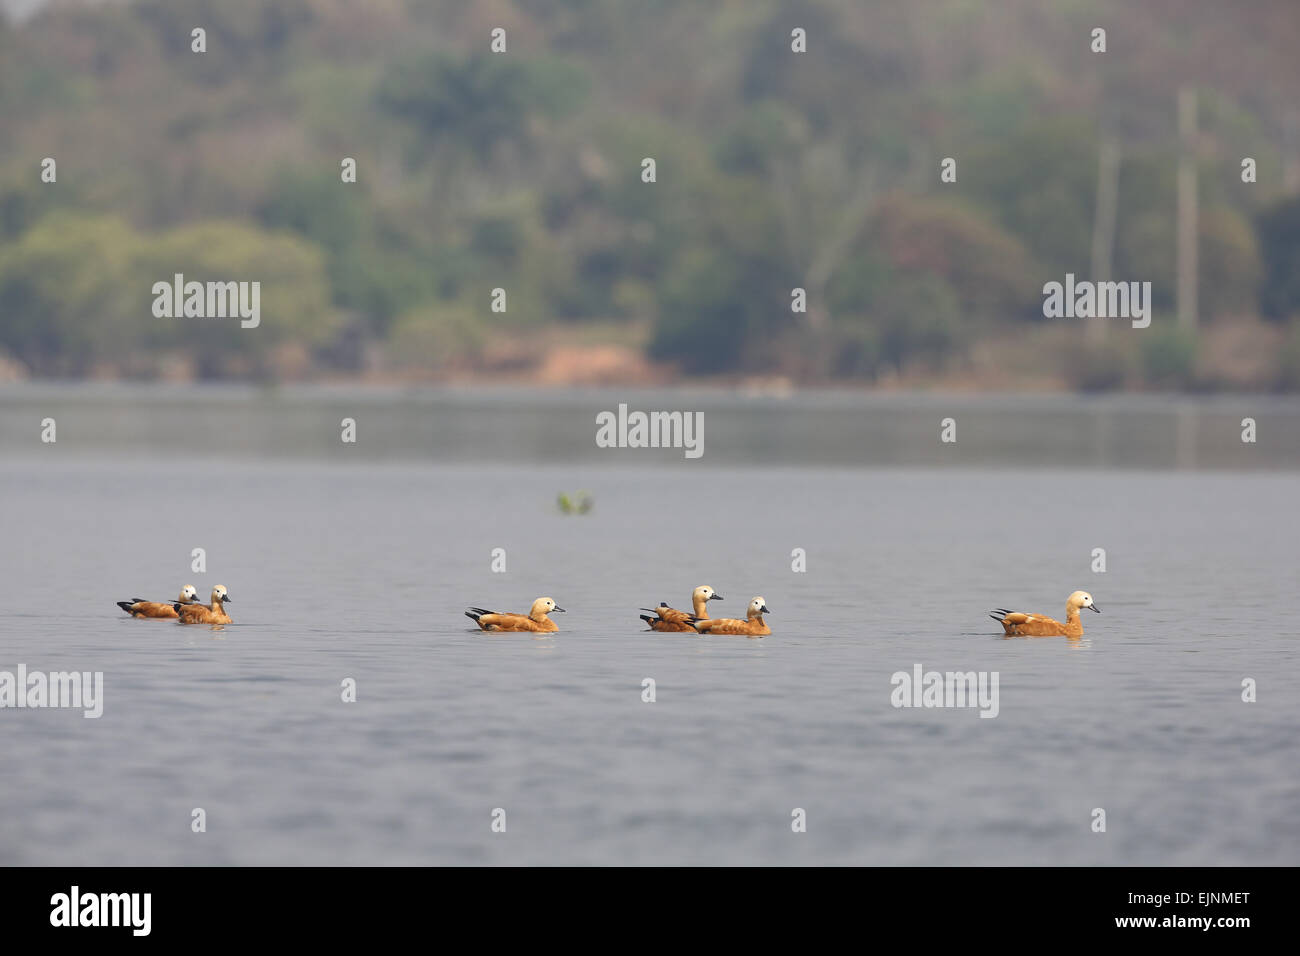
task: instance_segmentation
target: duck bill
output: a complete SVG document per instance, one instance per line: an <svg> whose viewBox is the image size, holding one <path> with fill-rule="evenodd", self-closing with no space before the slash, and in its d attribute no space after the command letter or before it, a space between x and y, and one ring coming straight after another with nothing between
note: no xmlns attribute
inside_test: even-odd
<svg viewBox="0 0 1300 956"><path fill-rule="evenodd" d="M556 606L553 610L553 612L567 613L564 608Z"/></svg>
<svg viewBox="0 0 1300 956"><path fill-rule="evenodd" d="M1094 603L1093 605L1089 605L1090 609L1095 612L1100 613L1100 609Z"/></svg>

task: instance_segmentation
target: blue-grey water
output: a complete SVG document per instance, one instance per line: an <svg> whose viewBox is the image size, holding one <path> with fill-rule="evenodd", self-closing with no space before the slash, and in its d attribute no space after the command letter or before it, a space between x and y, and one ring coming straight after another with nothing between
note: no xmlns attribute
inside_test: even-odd
<svg viewBox="0 0 1300 956"><path fill-rule="evenodd" d="M971 447L957 463L920 461L937 447L936 400L864 406L856 415L897 440L870 460L846 463L828 436L809 434L821 400L795 397L768 431L739 404L708 419L708 452L696 463L666 451L594 450L589 412L609 395L443 405L399 400L360 413L357 445L293 444L271 399L190 396L183 402L33 390L9 394L0 408L0 669L103 671L104 715L95 721L74 710L0 710L0 864L1300 864L1300 746L1297 742L1296 451L1263 444L1256 461L1229 467L1239 449L1185 428L1204 467L1179 467L1173 438L1167 462L1125 464L1125 439L1097 446L1097 407L1060 399L1046 424L1034 399L976 406L1023 442L1057 442L1061 427L1080 427L1081 460L988 460ZM714 613L741 615L752 595L766 597L773 634L764 640L644 633L636 609L664 600L682 607L700 582L726 596ZM999 673L999 712L891 707L891 674L923 668ZM182 584L229 586L233 624L220 630L124 618L115 600L172 597ZM1066 594L1089 589L1103 613L1086 615L1084 639L1003 640L986 612L997 605L1063 616ZM461 612L469 604L519 611L545 593L568 609L555 636L479 635ZM1179 407L1105 407L1111 435L1143 434L1161 446ZM298 401L291 420L337 437L340 395ZM555 494L584 488L595 498L590 515L560 515ZM1210 403L1195 418L1235 426L1241 408ZM38 422L54 402L58 442L43 446ZM1293 429L1295 407L1282 404L1260 418ZM192 548L206 549L207 574L190 571ZM558 461L543 449L572 442L574 455ZM807 833L791 832L793 809L806 810ZM193 809L205 810L207 832L191 832ZM345 678L356 680L356 703L340 700ZM1257 681L1257 702L1242 702L1244 679ZM506 573L491 571L494 548L505 549ZM1092 832L1094 808L1106 810L1106 832ZM792 571L793 549L805 549L807 571ZM1106 572L1093 571L1093 549L1106 549ZM644 678L655 680L656 702L642 702ZM494 809L505 809L506 832L492 832ZM422 428L459 438L429 445Z"/></svg>

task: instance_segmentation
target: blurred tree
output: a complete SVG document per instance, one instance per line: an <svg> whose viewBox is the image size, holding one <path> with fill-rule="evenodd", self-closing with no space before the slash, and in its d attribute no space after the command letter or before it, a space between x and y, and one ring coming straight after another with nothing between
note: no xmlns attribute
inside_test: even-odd
<svg viewBox="0 0 1300 956"><path fill-rule="evenodd" d="M0 344L41 375L86 375L97 366L114 365L120 370L139 369L160 348L184 349L193 355L202 374L215 375L227 371L230 358L243 355L248 370L265 373L271 349L288 342L309 350L327 341L337 328L337 315L331 310L323 256L316 246L284 234L270 234L235 223L207 223L149 236L137 234L119 218L88 218L59 213L45 218L15 242L0 249ZM235 318L156 318L152 311L154 282L173 280L174 273L182 273L187 281L261 281L261 326L244 330Z"/></svg>
<svg viewBox="0 0 1300 956"><path fill-rule="evenodd" d="M1224 203L1201 209L1199 220L1200 249L1199 300L1202 313L1210 319L1220 315L1252 315L1258 307L1259 283L1262 271L1256 235L1249 218Z"/></svg>
<svg viewBox="0 0 1300 956"><path fill-rule="evenodd" d="M1200 289L1206 312L1249 313L1257 291L1275 317L1300 312L1296 214L1276 207L1245 228L1267 186L1242 187L1233 164L1247 141L1265 174L1282 163L1264 147L1284 127L1298 62L1286 42L1295 11L1269 0L1242 14L1199 10L1179 18L1175 43L1166 28L1175 0L1111 9L1112 34L1144 55L1105 62L1068 38L1088 24L1084 8L1042 18L1029 0L989 5L960 0L908 5L850 0L773 0L705 5L678 0L512 0L482 8L441 0L141 0L128 4L49 4L28 21L0 24L0 260L5 263L0 335L51 374L140 359L198 333L176 322L169 330L112 294L172 271L166 243L188 235L175 229L219 222L210 262L191 248L174 250L203 268L252 272L255 249L287 256L283 283L319 304L322 328L289 335L204 327L205 374L263 374L272 350L299 346L319 357L420 338L426 352L479 354L482 341L546 322L628 322L628 342L648 330L652 352L693 372L774 370L806 379L948 360L975 336L1037 317L1042 282L1089 273L1099 129L1124 141L1113 278L1152 281L1156 308L1173 306L1173 90L1191 78L1203 92ZM1128 349L1116 385L1164 366ZM40 187L33 172L43 155L59 157L58 187ZM487 30L498 23L510 29L510 55L487 53ZM345 187L336 178L340 156L359 159L360 181ZM485 313L490 289L508 289L509 312ZM939 159L958 158L958 183L938 183ZM132 251L123 261L97 251L115 235ZM190 53L190 30L206 27L209 53ZM808 290L808 312L789 311L793 286ZM657 159L658 183L639 182L644 156ZM1251 50L1250 57L1207 58L1207 47ZM790 50L792 28L807 30L808 54ZM51 276L76 271L67 289Z"/></svg>
<svg viewBox="0 0 1300 956"><path fill-rule="evenodd" d="M1154 324L1140 340L1140 359L1145 381L1152 386L1182 388L1188 384L1194 370L1197 354L1197 337L1195 332L1178 328L1173 321L1167 320Z"/></svg>
<svg viewBox="0 0 1300 956"><path fill-rule="evenodd" d="M1029 253L1020 241L977 214L974 210L948 201L893 196L881 204L871 223L872 241L898 276L924 272L940 277L955 297L960 311L972 319L1018 319L1041 316L1040 284L1035 282L1035 272Z"/></svg>
<svg viewBox="0 0 1300 956"><path fill-rule="evenodd" d="M325 0L138 0L130 6L132 14L153 30L163 51L169 56L186 60L189 69L205 80L233 80L252 65L276 67L279 56L295 37L320 18ZM206 30L207 53L192 59L192 32L198 26Z"/></svg>
<svg viewBox="0 0 1300 956"><path fill-rule="evenodd" d="M522 60L487 53L462 57L441 53L427 53L396 60L383 75L376 94L378 105L397 117L413 124L427 140L461 142L477 160L486 160L499 142L523 143L530 139L532 116L556 118L579 108L588 81L580 68L559 60Z"/></svg>
<svg viewBox="0 0 1300 956"><path fill-rule="evenodd" d="M149 236L140 256L151 282L170 280L178 272L188 281L260 281L261 326L245 329L235 319L207 318L154 319L151 312L152 296L141 295L149 329L137 339L142 346L162 335L180 335L190 345L202 375L217 376L238 357L252 374L267 374L271 349L288 343L309 351L325 345L340 326L340 316L332 308L324 254L317 245L288 233L270 233L239 222L207 222Z"/></svg>
<svg viewBox="0 0 1300 956"><path fill-rule="evenodd" d="M1277 203L1265 211L1258 219L1258 232L1263 262L1263 279L1260 291L1260 303L1263 314L1272 319L1280 319L1300 314L1300 197L1293 197Z"/></svg>
<svg viewBox="0 0 1300 956"><path fill-rule="evenodd" d="M746 291L744 269L737 260L716 250L697 248L679 260L671 271L660 299L660 312L649 349L651 357L675 360L687 372L730 371L742 364L747 337L754 318Z"/></svg>
<svg viewBox="0 0 1300 956"><path fill-rule="evenodd" d="M45 218L13 243L0 247L0 344L39 375L82 376L90 372L96 363L121 360L138 340L149 313L149 292L139 260L140 242L128 225L120 219L76 216L62 213Z"/></svg>
<svg viewBox="0 0 1300 956"><path fill-rule="evenodd" d="M1044 272L1059 280L1067 271L1083 277L1089 272L1097 157L1093 134L1076 123L1041 122L972 150L959 166L963 192L971 195L984 211L1029 248ZM1119 206L1121 210L1142 209L1146 202L1130 202L1131 197L1122 191ZM1121 175L1121 191L1129 172L1126 165Z"/></svg>
<svg viewBox="0 0 1300 956"><path fill-rule="evenodd" d="M400 368L444 369L455 365L478 350L484 341L487 324L481 312L461 303L433 302L402 313L394 322L388 351L394 365Z"/></svg>
<svg viewBox="0 0 1300 956"><path fill-rule="evenodd" d="M850 305L848 293L852 285L838 284L835 289L836 298L844 296L844 303L836 310L834 368L838 374L876 378L886 367L900 371L913 362L939 369L964 343L962 311L957 294L941 275L916 270L893 275L877 262L866 266L872 277L857 285L859 290Z"/></svg>
<svg viewBox="0 0 1300 956"><path fill-rule="evenodd" d="M435 291L438 274L419 253L418 241L399 230L384 227L375 203L361 183L342 186L336 173L293 168L280 171L272 181L271 189L258 210L261 221L272 229L290 229L326 250L333 302L339 307L360 314L373 335L384 335L394 314L428 298Z"/></svg>

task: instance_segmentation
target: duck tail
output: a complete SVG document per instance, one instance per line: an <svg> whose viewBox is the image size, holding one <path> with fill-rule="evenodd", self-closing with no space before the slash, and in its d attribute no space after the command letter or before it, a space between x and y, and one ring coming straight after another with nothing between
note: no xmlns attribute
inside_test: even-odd
<svg viewBox="0 0 1300 956"><path fill-rule="evenodd" d="M130 615L133 604L139 602L118 601L120 602L116 602L117 606Z"/></svg>
<svg viewBox="0 0 1300 956"><path fill-rule="evenodd" d="M656 620L659 618L644 614L638 616L638 617L648 624L652 624Z"/></svg>
<svg viewBox="0 0 1300 956"><path fill-rule="evenodd" d="M482 609L472 608L464 612L466 616L473 620L477 624L479 623L479 619L484 612Z"/></svg>

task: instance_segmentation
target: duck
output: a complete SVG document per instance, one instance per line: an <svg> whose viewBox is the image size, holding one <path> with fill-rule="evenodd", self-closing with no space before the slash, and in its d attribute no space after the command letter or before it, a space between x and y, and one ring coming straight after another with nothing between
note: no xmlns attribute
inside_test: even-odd
<svg viewBox="0 0 1300 956"><path fill-rule="evenodd" d="M1064 623L1043 615L997 609L988 615L1003 626L1005 635L1009 637L1040 637L1061 636L1077 638L1084 634L1079 612L1082 607L1100 613L1100 609L1095 605L1092 595L1079 589L1068 596L1066 607L1066 619Z"/></svg>
<svg viewBox="0 0 1300 956"><path fill-rule="evenodd" d="M528 614L489 611L483 608L471 607L464 612L484 631L501 632L558 632L558 626L548 615L553 612L568 613L549 597L539 597L532 604Z"/></svg>
<svg viewBox="0 0 1300 956"><path fill-rule="evenodd" d="M198 602L197 589L192 585L186 585L182 589L176 602L152 602L137 598L127 601L116 602L120 608L134 618L151 619L175 619L179 616L175 608L177 604L186 605Z"/></svg>
<svg viewBox="0 0 1300 956"><path fill-rule="evenodd" d="M693 617L691 622L698 633L703 634L742 635L752 638L761 638L770 634L770 629L762 615L771 613L762 596L755 596L748 605L746 620L730 618L706 619Z"/></svg>
<svg viewBox="0 0 1300 956"><path fill-rule="evenodd" d="M648 611L658 616L640 615L640 619L646 622L651 630L665 632L691 632L695 630L691 622L692 618L699 620L708 620L707 602L711 600L721 600L723 597L706 584L695 588L691 595L693 615L669 607L666 602L661 602L657 608L639 608L643 611Z"/></svg>
<svg viewBox="0 0 1300 956"><path fill-rule="evenodd" d="M231 601L226 588L221 585L216 585L211 592L211 606L206 606L199 604L183 605L179 603L173 606L181 624L227 624L231 623L231 619L223 606Z"/></svg>

